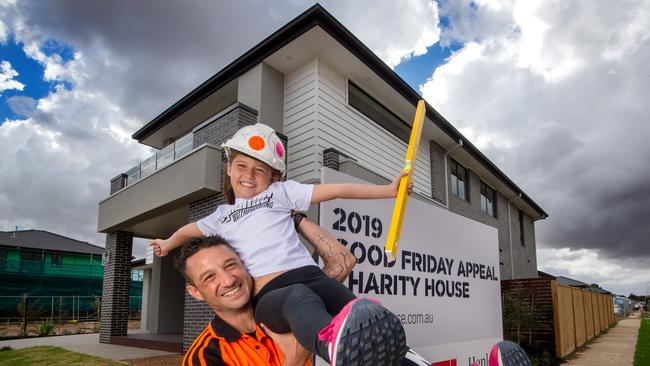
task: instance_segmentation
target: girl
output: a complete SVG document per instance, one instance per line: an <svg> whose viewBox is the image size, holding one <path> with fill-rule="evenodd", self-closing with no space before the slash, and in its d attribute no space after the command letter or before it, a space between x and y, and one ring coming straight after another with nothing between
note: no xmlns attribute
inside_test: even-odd
<svg viewBox="0 0 650 366"><path fill-rule="evenodd" d="M338 198L359 199L394 198L397 194L401 174L389 185L343 184L303 184L292 181L281 181L286 169L284 161L285 148L273 129L263 124L242 127L223 146L228 157L227 170L228 179L224 179L224 194L228 203L219 206L214 213L196 222L183 226L166 240L157 239L150 242L156 255L163 256L192 237L220 234L234 247L254 281L254 295L255 319L277 333L293 332L297 340L307 349L335 365L399 365L406 351L405 333L397 317L374 301L356 298L349 289L323 273L299 240L290 214L292 210L306 211L310 204Z"/></svg>

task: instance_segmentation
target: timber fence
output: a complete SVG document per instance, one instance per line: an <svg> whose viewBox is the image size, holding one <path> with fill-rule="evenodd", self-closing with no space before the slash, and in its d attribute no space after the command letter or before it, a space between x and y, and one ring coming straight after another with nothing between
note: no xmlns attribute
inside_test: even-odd
<svg viewBox="0 0 650 366"><path fill-rule="evenodd" d="M516 341L526 348L548 351L560 359L565 357L587 342L607 329L617 321L614 315L612 295L587 290L558 284L553 278L541 278L505 280L501 283L505 338Z"/></svg>

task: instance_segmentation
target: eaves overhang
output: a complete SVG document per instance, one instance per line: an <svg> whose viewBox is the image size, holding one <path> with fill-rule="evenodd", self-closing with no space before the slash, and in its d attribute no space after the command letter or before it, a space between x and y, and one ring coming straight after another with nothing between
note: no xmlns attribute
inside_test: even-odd
<svg viewBox="0 0 650 366"><path fill-rule="evenodd" d="M393 88L410 103L415 107L422 97L397 74L389 67L366 46L320 5L316 4L268 37L256 46L235 60L152 120L131 136L140 142L193 107L207 97L246 72L283 47L314 27L320 27L336 40ZM462 148L512 190L522 200L537 212L542 219L548 217L547 213L468 140L439 113L427 103L426 108L426 115L442 131L454 141L462 143Z"/></svg>

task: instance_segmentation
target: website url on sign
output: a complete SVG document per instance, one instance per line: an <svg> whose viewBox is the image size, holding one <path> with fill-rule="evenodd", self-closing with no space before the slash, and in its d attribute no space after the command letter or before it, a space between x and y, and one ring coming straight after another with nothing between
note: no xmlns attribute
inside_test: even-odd
<svg viewBox="0 0 650 366"><path fill-rule="evenodd" d="M433 324L435 320L434 314L430 313L396 313L396 315L402 324Z"/></svg>

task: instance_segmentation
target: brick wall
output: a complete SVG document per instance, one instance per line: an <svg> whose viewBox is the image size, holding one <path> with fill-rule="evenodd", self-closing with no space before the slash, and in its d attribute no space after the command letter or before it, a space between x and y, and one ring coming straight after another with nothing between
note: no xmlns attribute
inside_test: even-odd
<svg viewBox="0 0 650 366"><path fill-rule="evenodd" d="M110 194L112 194L118 191L126 186L127 180L127 175L123 173L122 173L110 180Z"/></svg>
<svg viewBox="0 0 650 366"><path fill-rule="evenodd" d="M236 103L219 114L209 123L200 126L194 130L193 141L193 147L195 148L205 143L210 143L219 146L229 138L239 129L244 126L257 123L257 112L253 109L241 103Z"/></svg>
<svg viewBox="0 0 650 366"><path fill-rule="evenodd" d="M129 311L128 307L129 303L131 272L131 263L133 234L129 232L119 231L106 235L106 254L107 261L104 267L101 310L100 333L100 343L110 343L110 336L123 336L127 335Z"/></svg>

